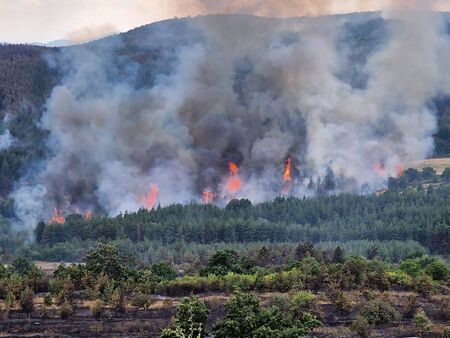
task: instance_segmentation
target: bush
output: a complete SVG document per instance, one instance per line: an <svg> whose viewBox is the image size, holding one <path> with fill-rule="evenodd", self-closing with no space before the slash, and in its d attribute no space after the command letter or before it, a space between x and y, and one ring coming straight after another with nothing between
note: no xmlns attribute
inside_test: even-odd
<svg viewBox="0 0 450 338"><path fill-rule="evenodd" d="M442 334L442 338L450 338L450 327L445 327Z"/></svg>
<svg viewBox="0 0 450 338"><path fill-rule="evenodd" d="M182 300L176 314L174 327L165 329L162 333L160 337L163 338L190 337L194 337L201 338L206 337L206 329L207 319L209 311L204 303L196 297L190 297Z"/></svg>
<svg viewBox="0 0 450 338"><path fill-rule="evenodd" d="M423 336L427 333L431 331L433 327L433 323L428 318L425 312L422 308L419 308L415 315L413 319L413 322L415 326L418 330L421 336Z"/></svg>
<svg viewBox="0 0 450 338"><path fill-rule="evenodd" d="M219 338L240 337L244 338L251 337L297 337L304 336L322 324L313 315L307 312L303 313L300 318L293 317L290 312L288 314L284 314L274 307L266 308L261 308L259 300L255 295L238 293L227 302L225 309L226 312L225 317L217 321L213 329L214 337ZM297 304L291 304L292 308L299 307L304 308L304 303L308 304L312 297L308 296L300 295ZM306 302L302 301L306 298Z"/></svg>
<svg viewBox="0 0 450 338"><path fill-rule="evenodd" d="M346 315L352 312L353 307L350 300L347 295L343 292L339 292L335 300L335 304L338 310L344 315Z"/></svg>
<svg viewBox="0 0 450 338"><path fill-rule="evenodd" d="M66 302L60 306L60 318L62 319L66 319L70 317L73 313L73 308L70 303Z"/></svg>
<svg viewBox="0 0 450 338"><path fill-rule="evenodd" d="M22 310L28 315L33 312L34 308L34 294L32 290L28 287L26 287L23 292L22 292L19 300L19 304Z"/></svg>
<svg viewBox="0 0 450 338"><path fill-rule="evenodd" d="M113 293L111 299L111 304L114 310L115 311L119 313L125 313L126 311L126 304L123 290L121 288L117 288Z"/></svg>
<svg viewBox="0 0 450 338"><path fill-rule="evenodd" d="M447 281L449 274L449 270L445 263L437 260L427 265L425 269L425 273L433 278L433 280L440 281Z"/></svg>
<svg viewBox="0 0 450 338"><path fill-rule="evenodd" d="M288 312L290 308L291 302L288 296L284 295L273 295L267 302L267 306L270 307L275 307L281 311L283 313L288 313Z"/></svg>
<svg viewBox="0 0 450 338"><path fill-rule="evenodd" d="M152 275L152 279L153 281L158 283L163 281L167 281L174 280L178 275L171 264L167 262L160 262L162 263L157 263L153 265L152 265L151 269Z"/></svg>
<svg viewBox="0 0 450 338"><path fill-rule="evenodd" d="M141 309L145 309L146 310L152 305L153 301L149 295L147 294L141 293L139 292L134 295L131 301L131 305Z"/></svg>
<svg viewBox="0 0 450 338"><path fill-rule="evenodd" d="M392 322L397 319L399 315L395 309L388 303L380 300L374 300L365 304L362 308L359 313L362 316L367 320L369 324L379 325L384 324L388 324Z"/></svg>
<svg viewBox="0 0 450 338"><path fill-rule="evenodd" d="M425 297L430 297L434 292L434 287L433 282L430 277L426 275L422 275L417 278L414 282L415 290L421 295Z"/></svg>
<svg viewBox="0 0 450 338"><path fill-rule="evenodd" d="M355 318L350 327L351 331L352 331L360 337L365 338L369 337L369 324L366 318L360 315Z"/></svg>
<svg viewBox="0 0 450 338"><path fill-rule="evenodd" d="M316 297L315 295L309 292L305 291L299 291L293 298L291 304L290 312L294 318L301 319L305 313L309 313L318 317L322 317L321 311L318 307L314 302Z"/></svg>
<svg viewBox="0 0 450 338"><path fill-rule="evenodd" d="M101 317L103 309L103 303L99 300L98 300L92 305L91 310L92 314L95 319L99 320Z"/></svg>
<svg viewBox="0 0 450 338"><path fill-rule="evenodd" d="M47 294L44 298L44 303L46 306L50 306L53 305L53 298L51 294Z"/></svg>

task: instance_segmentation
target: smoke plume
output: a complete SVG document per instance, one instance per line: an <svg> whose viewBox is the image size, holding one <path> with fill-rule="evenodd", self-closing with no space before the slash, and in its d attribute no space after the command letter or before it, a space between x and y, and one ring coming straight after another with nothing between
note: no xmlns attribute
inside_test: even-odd
<svg viewBox="0 0 450 338"><path fill-rule="evenodd" d="M243 16L210 16L184 22L197 39L169 48L173 54L162 69L152 69L152 79L143 85L138 84L142 71L140 63L116 55L128 45L118 37L94 48L80 47L65 49L57 62L66 74L61 84L55 87L48 101L42 124L50 133L49 143L54 155L18 189L15 195L16 207L26 216L38 207L46 214L55 207L66 212L76 209L102 211L112 215L142 207L142 196L148 195L152 186L158 185L157 204L200 202L204 191L214 194L213 202L221 204L233 198L248 198L257 203L284 194L300 196L347 191L362 193L383 188L388 177L401 174L401 168L424 158L432 152L436 120L430 102L437 94L450 92L449 69L450 46L441 16L421 7L402 9L395 7L383 13L388 31L387 41L374 48L360 67L368 80L358 87L339 74L346 72L349 62L342 34L351 18L329 17L312 19L278 20L260 19ZM274 2L251 1L239 12L261 14L275 6ZM234 11L241 2L219 2L215 6L228 6L225 11ZM292 167L292 178L282 180L287 159ZM152 40L148 47L166 48L165 43ZM230 189L230 180L239 180L239 189ZM230 172L230 163L236 164L238 172ZM43 207L29 201L30 197L43 203ZM305 5L320 2L304 1Z"/></svg>

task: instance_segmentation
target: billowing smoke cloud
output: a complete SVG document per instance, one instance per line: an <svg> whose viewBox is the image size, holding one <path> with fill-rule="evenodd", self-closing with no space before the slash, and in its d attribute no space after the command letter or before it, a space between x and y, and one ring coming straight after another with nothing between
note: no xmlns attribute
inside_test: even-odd
<svg viewBox="0 0 450 338"><path fill-rule="evenodd" d="M389 40L372 53L362 67L368 79L364 85L356 86L338 75L345 71L345 54L340 51L340 35L348 19L330 18L278 21L262 25L248 17L210 16L186 23L193 32L200 32L201 39L175 47L176 58L146 85L138 85L136 79L142 71L138 63L114 57L122 42L115 40L90 50L82 48L66 49L59 63L63 65L67 75L49 98L42 123L51 133L49 142L54 154L26 185L21 186L15 196L17 208L27 215L37 208L19 195L33 188L34 197L45 205L39 209L45 213L55 207L69 211L73 209L103 211L111 215L143 206L142 196L149 193L153 184L160 190L156 202L163 205L199 201L205 188L215 193L217 204L235 197L245 197L257 202L273 198L283 192L298 196L341 191L363 192L376 190L384 185L388 176L397 176L400 167L425 158L433 150L432 135L437 124L429 102L436 94L449 92L449 42L440 16L427 11L400 11L396 9L385 13L388 19ZM283 172L287 158L292 158L292 180L283 181ZM236 163L239 168L237 175L229 172L229 162ZM239 189L229 189L230 180L239 178Z"/></svg>

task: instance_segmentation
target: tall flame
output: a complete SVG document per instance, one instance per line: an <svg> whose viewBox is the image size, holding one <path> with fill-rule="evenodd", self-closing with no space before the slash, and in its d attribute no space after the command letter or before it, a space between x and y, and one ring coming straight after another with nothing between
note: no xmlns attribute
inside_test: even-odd
<svg viewBox="0 0 450 338"><path fill-rule="evenodd" d="M229 165L230 173L230 177L227 184L229 192L235 192L240 189L241 185L241 182L238 173L238 166L234 162L230 162Z"/></svg>
<svg viewBox="0 0 450 338"><path fill-rule="evenodd" d="M202 194L203 196L203 200L205 204L209 204L213 202L214 198L214 194L211 190L207 189L205 189Z"/></svg>
<svg viewBox="0 0 450 338"><path fill-rule="evenodd" d="M404 174L404 166L402 164L398 164L396 167L397 178L398 177L402 177Z"/></svg>
<svg viewBox="0 0 450 338"><path fill-rule="evenodd" d="M285 168L283 176L283 180L286 182L290 182L292 178L291 175L291 158L289 157L286 162Z"/></svg>
<svg viewBox="0 0 450 338"><path fill-rule="evenodd" d="M89 220L91 220L93 216L92 211L89 210L85 212L84 213L83 215L84 219Z"/></svg>
<svg viewBox="0 0 450 338"><path fill-rule="evenodd" d="M291 157L289 157L286 162L283 174L283 179L284 183L283 190L283 195L287 195L290 193L291 187L292 176L291 175L292 168Z"/></svg>
<svg viewBox="0 0 450 338"><path fill-rule="evenodd" d="M62 215L60 210L59 210L55 207L53 211L53 215L52 216L48 221L48 223L54 223L63 224L65 221L65 217L63 216Z"/></svg>
<svg viewBox="0 0 450 338"><path fill-rule="evenodd" d="M140 197L140 201L143 206L147 209L152 209L156 201L158 196L159 190L158 186L155 184L151 184L150 191L149 193L145 194L144 194Z"/></svg>

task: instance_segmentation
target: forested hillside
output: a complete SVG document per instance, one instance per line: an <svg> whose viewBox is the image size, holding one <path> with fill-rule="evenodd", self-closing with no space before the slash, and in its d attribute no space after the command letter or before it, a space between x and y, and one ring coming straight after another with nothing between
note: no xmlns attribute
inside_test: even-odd
<svg viewBox="0 0 450 338"><path fill-rule="evenodd" d="M367 196L347 194L298 199L280 197L271 202L254 205L248 200L231 200L224 209L211 205L173 205L168 207L123 214L113 218L98 216L88 219L80 215L69 215L63 224L40 222L35 231L37 244L34 255L48 259L79 259L82 252L87 249L86 243L94 243L98 241L114 241L137 254L160 250L160 245L164 245L167 252L198 245L210 245L210 250L216 243L241 244L258 242L283 243L297 243L302 241L343 243L350 241L365 240L381 249L386 241L407 241L403 250L406 255L421 251L420 244L433 254L448 255L450 246L450 168L438 177L431 168L426 168L422 172L412 169L407 170L402 178L390 180L390 190ZM399 256L393 258L388 253L385 258L397 260Z"/></svg>

